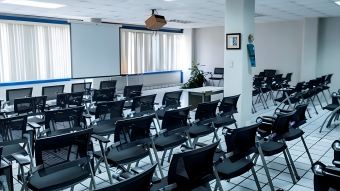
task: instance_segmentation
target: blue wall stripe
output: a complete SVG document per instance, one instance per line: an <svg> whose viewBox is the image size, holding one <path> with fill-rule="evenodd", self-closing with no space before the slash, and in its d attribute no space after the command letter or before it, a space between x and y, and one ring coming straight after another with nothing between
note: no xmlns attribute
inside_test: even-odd
<svg viewBox="0 0 340 191"><path fill-rule="evenodd" d="M36 22L44 23L57 24L61 24L68 25L70 24L66 21L60 20L46 19L38 18L22 17L12 16L0 15L0 19L5 20L12 20L19 21Z"/></svg>
<svg viewBox="0 0 340 191"><path fill-rule="evenodd" d="M70 78L67 78L63 79L56 79L40 80L25 81L15 82L10 82L0 83L0 87L9 86L25 85L36 84L46 83L59 82L69 81L72 79Z"/></svg>
<svg viewBox="0 0 340 191"><path fill-rule="evenodd" d="M124 29L137 30L149 31L153 31L148 29L144 26L139 26L135 25L137 26L129 25L124 25L120 28ZM167 28L163 28L158 30L160 32L178 33L183 33L183 29L177 29Z"/></svg>

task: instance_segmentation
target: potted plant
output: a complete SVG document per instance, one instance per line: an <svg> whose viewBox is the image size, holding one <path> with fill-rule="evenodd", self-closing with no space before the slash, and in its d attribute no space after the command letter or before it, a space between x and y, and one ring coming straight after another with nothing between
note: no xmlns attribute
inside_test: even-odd
<svg viewBox="0 0 340 191"><path fill-rule="evenodd" d="M191 66L192 67L188 69L191 70L191 75L189 79L186 83L182 85L181 89L185 89L196 88L203 87L203 84L207 82L205 75L203 71L198 68L202 66L198 63L197 64L193 61Z"/></svg>

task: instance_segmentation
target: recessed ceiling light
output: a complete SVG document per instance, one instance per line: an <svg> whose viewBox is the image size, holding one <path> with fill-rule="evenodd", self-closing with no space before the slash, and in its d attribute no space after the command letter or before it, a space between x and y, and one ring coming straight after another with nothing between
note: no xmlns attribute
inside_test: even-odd
<svg viewBox="0 0 340 191"><path fill-rule="evenodd" d="M5 3L18 5L29 6L35 7L48 8L52 9L59 8L65 6L65 5L50 3L41 2L25 0L5 0L0 3Z"/></svg>
<svg viewBox="0 0 340 191"><path fill-rule="evenodd" d="M340 1L336 1L335 3L339 5L340 5Z"/></svg>

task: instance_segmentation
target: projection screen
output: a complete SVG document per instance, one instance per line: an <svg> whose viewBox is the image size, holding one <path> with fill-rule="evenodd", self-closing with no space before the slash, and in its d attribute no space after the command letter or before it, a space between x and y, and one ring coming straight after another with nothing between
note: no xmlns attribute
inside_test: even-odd
<svg viewBox="0 0 340 191"><path fill-rule="evenodd" d="M90 78L110 76L120 75L120 26L118 25L97 23L77 22L70 22L71 47L72 63L72 77L77 79L82 78Z"/></svg>

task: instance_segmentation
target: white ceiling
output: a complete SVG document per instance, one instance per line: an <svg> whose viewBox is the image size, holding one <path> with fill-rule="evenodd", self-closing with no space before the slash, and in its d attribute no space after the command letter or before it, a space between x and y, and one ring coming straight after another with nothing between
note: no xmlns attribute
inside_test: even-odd
<svg viewBox="0 0 340 191"><path fill-rule="evenodd" d="M134 24L139 25L144 25L144 21L151 15L151 9L157 9L159 14L165 16L168 21L174 19L194 22L189 24L173 23L168 23L165 27L178 28L195 28L217 26L224 26L224 20L225 0L175 0L171 1L157 0L33 0L35 1L62 4L67 6L55 9L38 8L11 4L0 3L0 13L6 13L28 15L54 17L72 19L103 18L103 21L118 23ZM256 23L292 20L299 20L308 17L331 17L340 16L340 6L333 2L337 0L256 0L256 13L265 16L256 17Z"/></svg>

